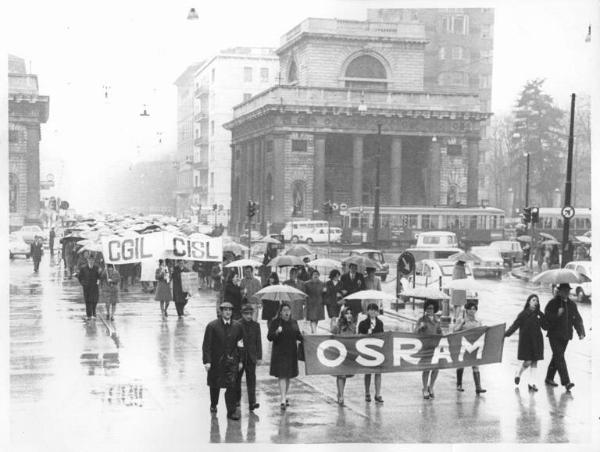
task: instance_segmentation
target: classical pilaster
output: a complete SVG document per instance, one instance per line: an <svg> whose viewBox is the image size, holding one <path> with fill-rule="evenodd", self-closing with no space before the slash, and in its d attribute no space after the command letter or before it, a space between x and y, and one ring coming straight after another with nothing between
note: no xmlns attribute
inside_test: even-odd
<svg viewBox="0 0 600 452"><path fill-rule="evenodd" d="M440 167L441 163L440 146L438 139L433 136L430 146L430 160L429 158L430 166L429 203L432 205L440 205Z"/></svg>
<svg viewBox="0 0 600 452"><path fill-rule="evenodd" d="M391 204L398 207L401 203L401 176L402 168L401 164L402 156L402 141L401 137L394 136L392 137L390 161L391 179L390 184L391 200Z"/></svg>
<svg viewBox="0 0 600 452"><path fill-rule="evenodd" d="M314 136L314 153L313 192L313 210L320 210L323 202L326 202L325 197L325 151L326 135L316 134Z"/></svg>
<svg viewBox="0 0 600 452"><path fill-rule="evenodd" d="M27 210L25 223L39 223L40 219L40 159L39 154L40 128L39 124L27 125L27 152L28 156L27 161Z"/></svg>
<svg viewBox="0 0 600 452"><path fill-rule="evenodd" d="M273 135L273 159L272 176L274 189L272 194L273 194L271 222L274 223L284 223L286 215L284 202L285 188L285 141L288 139L286 135Z"/></svg>
<svg viewBox="0 0 600 452"><path fill-rule="evenodd" d="M363 189L362 185L363 169L363 149L364 141L363 136L355 135L353 138L353 167L352 190L352 202L353 206L358 206L362 205L362 197Z"/></svg>
<svg viewBox="0 0 600 452"><path fill-rule="evenodd" d="M475 139L468 139L467 142L468 170L467 177L467 206L478 206L478 200L479 172L478 170L479 162L479 140Z"/></svg>

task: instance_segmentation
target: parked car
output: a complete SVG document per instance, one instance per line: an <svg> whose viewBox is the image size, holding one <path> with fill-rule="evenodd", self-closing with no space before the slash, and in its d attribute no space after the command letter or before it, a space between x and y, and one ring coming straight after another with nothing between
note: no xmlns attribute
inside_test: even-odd
<svg viewBox="0 0 600 452"><path fill-rule="evenodd" d="M18 231L17 231L25 243L30 244L33 242L36 236L41 236L46 242L47 237L47 233L44 232L39 226L35 225L28 225L23 227Z"/></svg>
<svg viewBox="0 0 600 452"><path fill-rule="evenodd" d="M29 259L30 256L30 245L25 242L22 237L19 233L14 233L14 232L9 235L9 258L12 259L17 255L22 255Z"/></svg>
<svg viewBox="0 0 600 452"><path fill-rule="evenodd" d="M425 259L446 259L452 255L463 251L462 249L455 247L416 247L407 249L404 251L411 253L414 257L416 262Z"/></svg>
<svg viewBox="0 0 600 452"><path fill-rule="evenodd" d="M255 230L250 230L251 236L251 241L254 242L261 240L263 237L259 232ZM248 232L247 230L241 234L239 238L240 242L245 245L247 244L248 238Z"/></svg>
<svg viewBox="0 0 600 452"><path fill-rule="evenodd" d="M586 301L591 301L592 291L592 285L591 281L586 283L571 284L571 292L576 295L579 302ZM591 276L592 262L590 261L573 261L566 264L565 268L577 271L587 276L591 279L593 277Z"/></svg>
<svg viewBox="0 0 600 452"><path fill-rule="evenodd" d="M473 275L476 277L493 277L501 280L504 266L504 260L499 250L488 246L476 246L471 248L471 253L478 257L480 259L473 262L472 267Z"/></svg>
<svg viewBox="0 0 600 452"><path fill-rule="evenodd" d="M456 261L448 259L425 259L416 262L415 269L415 286L420 286L424 287L428 286L435 287L440 287L440 277L441 279L442 288L448 281L452 280L452 275ZM470 263L466 263L465 268L467 279L474 280L472 269ZM468 290L467 293L467 301L477 301L478 297L477 292ZM409 287L412 287L412 275L408 275Z"/></svg>
<svg viewBox="0 0 600 452"><path fill-rule="evenodd" d="M504 241L495 241L491 242L489 246L499 250L504 260L504 263L510 266L516 263L522 263L523 257L523 253L521 245L518 241L510 241L506 240Z"/></svg>
<svg viewBox="0 0 600 452"><path fill-rule="evenodd" d="M380 250L370 249L357 249L350 251L350 256L356 255L360 255L368 258L374 261L380 265L380 268L376 270L376 276L380 277L382 281L385 281L389 273L389 264L385 263L383 254Z"/></svg>

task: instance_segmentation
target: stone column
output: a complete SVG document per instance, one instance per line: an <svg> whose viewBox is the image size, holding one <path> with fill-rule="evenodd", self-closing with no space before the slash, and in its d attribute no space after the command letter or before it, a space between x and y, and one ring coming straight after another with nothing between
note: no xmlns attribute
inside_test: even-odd
<svg viewBox="0 0 600 452"><path fill-rule="evenodd" d="M326 135L314 134L314 158L313 162L314 167L313 178L313 209L320 211L323 203L327 201L325 198L325 149Z"/></svg>
<svg viewBox="0 0 600 452"><path fill-rule="evenodd" d="M440 170L441 160L439 139L433 137L430 146L430 173L429 196L429 201L431 205L440 206L440 176L441 178Z"/></svg>
<svg viewBox="0 0 600 452"><path fill-rule="evenodd" d="M24 220L25 224L41 224L40 219L40 162L39 153L40 127L37 125L27 126L27 206L26 215Z"/></svg>
<svg viewBox="0 0 600 452"><path fill-rule="evenodd" d="M479 139L467 139L467 146L468 169L467 178L467 206L476 206L478 205L479 169Z"/></svg>
<svg viewBox="0 0 600 452"><path fill-rule="evenodd" d="M401 174L402 168L401 164L402 154L402 141L401 137L392 136L392 138L390 163L391 175L390 187L391 197L391 205L398 206L401 204Z"/></svg>
<svg viewBox="0 0 600 452"><path fill-rule="evenodd" d="M362 199L363 189L362 185L363 169L363 147L364 141L363 136L355 135L353 138L353 168L352 191L352 202L353 206L358 206L362 205Z"/></svg>
<svg viewBox="0 0 600 452"><path fill-rule="evenodd" d="M286 190L285 183L285 142L288 136L284 135L273 135L273 166L271 171L273 183L273 189L272 193L274 197L271 207L271 223L284 223L286 216L289 216L291 212L285 212L285 194Z"/></svg>

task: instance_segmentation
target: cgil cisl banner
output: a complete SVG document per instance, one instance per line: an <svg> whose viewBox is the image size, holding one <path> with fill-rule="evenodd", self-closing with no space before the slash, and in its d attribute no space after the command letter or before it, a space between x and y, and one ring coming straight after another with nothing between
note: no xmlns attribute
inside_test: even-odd
<svg viewBox="0 0 600 452"><path fill-rule="evenodd" d="M221 237L199 236L187 237L163 231L149 234L143 234L132 237L109 236L102 238L102 244L103 256L106 263L117 264L135 263L145 261L157 261L162 258L222 262L222 241Z"/></svg>
<svg viewBox="0 0 600 452"><path fill-rule="evenodd" d="M308 335L304 336L305 369L307 375L325 374L332 375L347 375L365 373L404 372L466 367L501 362L503 349L505 324L488 327L480 327L446 335L421 335L412 333L390 332L368 336L363 335L347 336L326 336Z"/></svg>

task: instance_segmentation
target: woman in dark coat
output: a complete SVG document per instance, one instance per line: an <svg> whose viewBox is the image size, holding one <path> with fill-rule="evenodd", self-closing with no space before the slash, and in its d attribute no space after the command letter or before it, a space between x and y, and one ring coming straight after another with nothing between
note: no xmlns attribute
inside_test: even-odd
<svg viewBox="0 0 600 452"><path fill-rule="evenodd" d="M171 278L170 271L164 260L160 259L159 262L159 266L155 272L155 278L157 281L157 287L155 293L155 300L160 302L161 313L164 317L168 315L167 311L169 303L172 299L170 283L171 283Z"/></svg>
<svg viewBox="0 0 600 452"><path fill-rule="evenodd" d="M417 322L415 329L418 334L429 335L441 335L442 333L440 322L435 315L439 308L438 300L426 300L424 304L424 315ZM423 386L422 393L424 399L434 399L434 393L433 388L439 372L438 368L431 370L426 370L422 372L422 382Z"/></svg>
<svg viewBox="0 0 600 452"><path fill-rule="evenodd" d="M517 372L514 379L516 385L520 384L520 375L529 367L530 373L528 386L529 390L534 391L538 390L535 384L535 373L537 369L537 361L544 359L544 345L542 331L544 319L544 315L540 309L539 299L536 294L531 294L527 299L524 309L518 315L516 319L511 326L505 333L505 337L509 337L519 328L518 353L518 359L523 361L522 365Z"/></svg>
<svg viewBox="0 0 600 452"><path fill-rule="evenodd" d="M341 275L338 270L334 269L329 274L329 280L325 283L323 301L326 307L328 315L330 319L330 330L332 331L336 328L340 312L342 302L343 303L342 299L340 279Z"/></svg>
<svg viewBox="0 0 600 452"><path fill-rule="evenodd" d="M242 295L240 284L240 278L236 272L230 272L227 277L227 279L224 290L224 295L223 300L232 303L233 307L233 314L232 318L235 320L241 319Z"/></svg>
<svg viewBox="0 0 600 452"><path fill-rule="evenodd" d="M325 290L324 283L319 278L319 273L317 270L313 270L311 274L311 279L304 284L304 291L308 296L306 302L306 320L310 322L311 333L315 334L317 329L318 321L325 319L323 301L323 294Z"/></svg>
<svg viewBox="0 0 600 452"><path fill-rule="evenodd" d="M272 322L269 328L267 339L273 342L272 353L270 367L270 375L278 378L278 382L280 391L280 409L284 411L289 404L287 397L291 378L295 378L299 372L298 368L297 341L302 342L303 339L297 321L291 318L291 306L287 303L282 303L280 314L278 318Z"/></svg>
<svg viewBox="0 0 600 452"><path fill-rule="evenodd" d="M277 317L280 307L280 302L276 300L266 300L262 300L263 307L261 319L267 321L267 327ZM269 275L266 286L275 285L281 284L279 282L279 278L276 272L273 272Z"/></svg>
<svg viewBox="0 0 600 452"><path fill-rule="evenodd" d="M184 265L183 261L181 259L174 268L172 273L172 277L173 299L175 303L177 313L179 318L182 318L184 314L184 308L190 295L188 292L183 290L182 284L181 273L187 272L188 270Z"/></svg>

